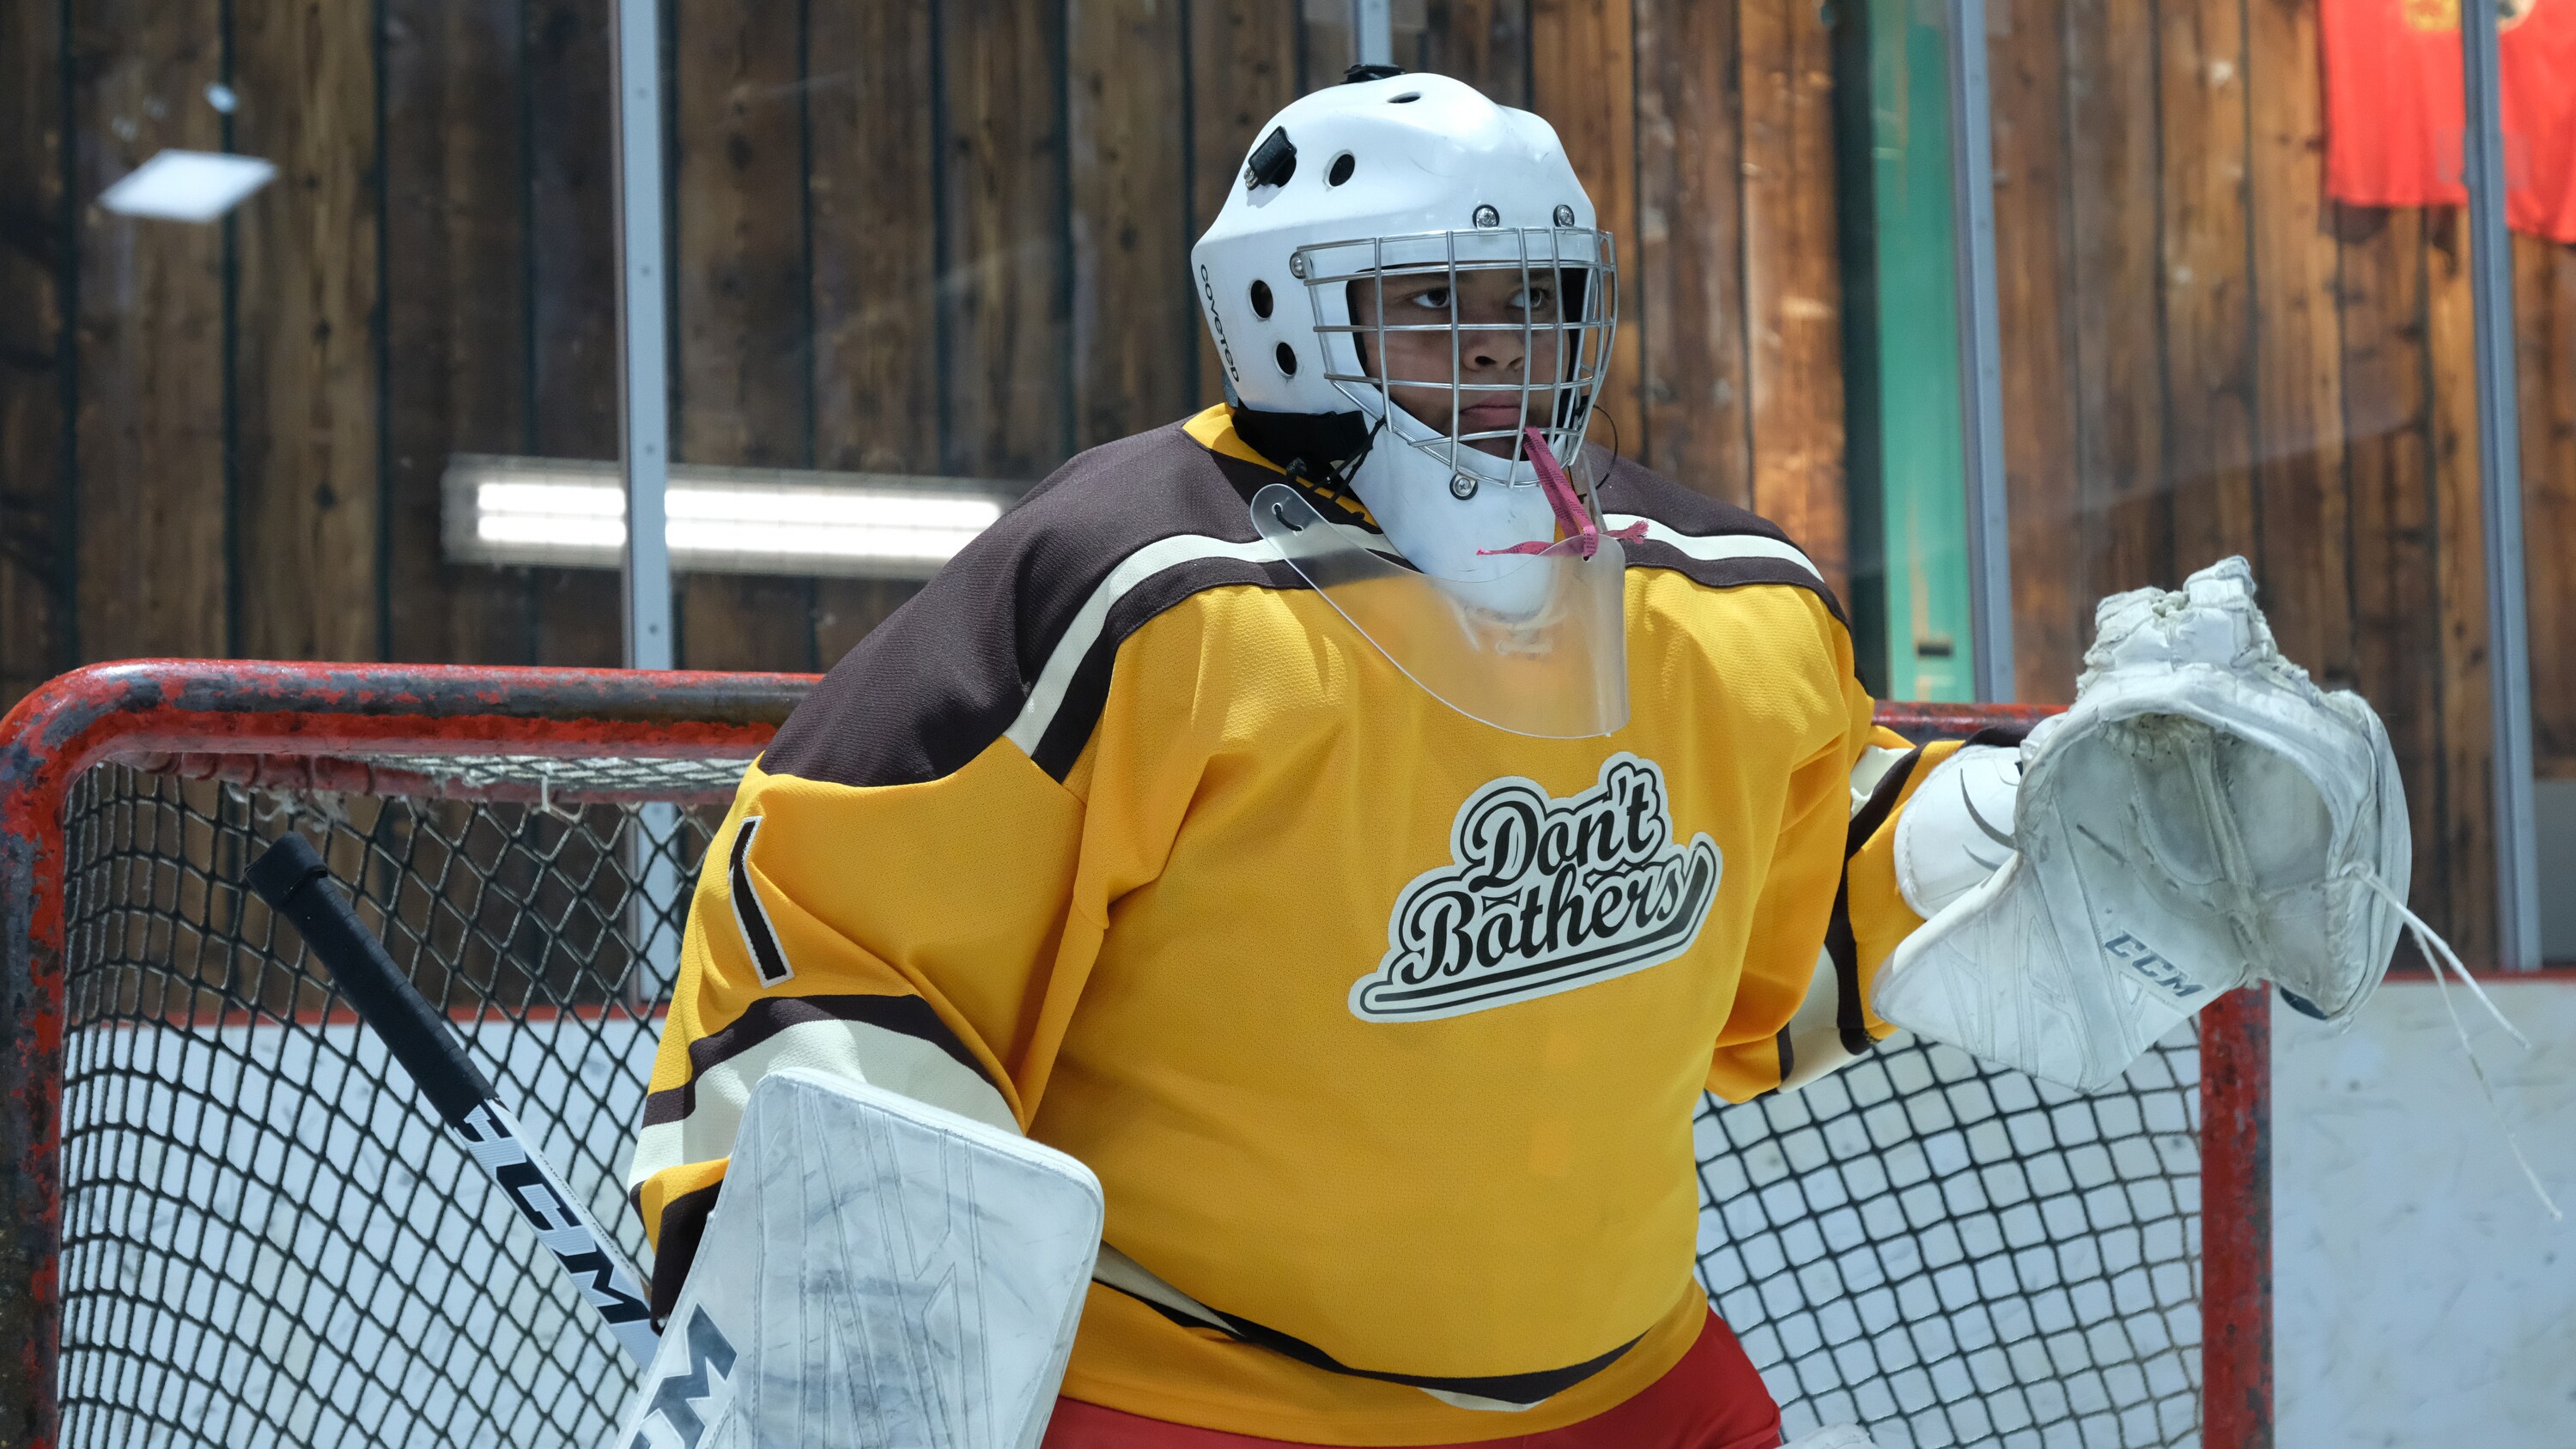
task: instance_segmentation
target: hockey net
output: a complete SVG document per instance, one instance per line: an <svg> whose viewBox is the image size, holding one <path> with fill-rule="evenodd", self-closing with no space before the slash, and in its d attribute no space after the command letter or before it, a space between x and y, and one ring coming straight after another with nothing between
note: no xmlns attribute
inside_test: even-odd
<svg viewBox="0 0 2576 1449"><path fill-rule="evenodd" d="M66 1446L236 1444L590 1444L605 1438L634 1381L631 1367L294 939L241 884L243 868L281 831L305 831L548 1154L643 1265L648 1255L620 1189L694 874L742 767L803 688L798 679L409 668L341 670L190 664L87 670L22 705L7 747L10 989L17 994L24 1168L11 1180L25 1228L27 1362L0 1372L1 1412ZM1781 1400L1791 1433L1838 1420L1868 1423L1882 1445L2154 1446L2241 1442L2237 1386L2257 1383L2259 1265L2211 1258L2261 1214L2259 1173L2231 1172L2204 1239L2204 1156L2242 1163L2260 1123L2259 1079L2211 1090L2192 1034L2149 1052L2119 1090L2083 1097L1903 1039L1803 1092L1699 1112L1700 1277ZM1976 722L1956 714L1899 722L1956 735ZM2213 1380L2229 1391L2220 1415L2204 1413Z"/></svg>

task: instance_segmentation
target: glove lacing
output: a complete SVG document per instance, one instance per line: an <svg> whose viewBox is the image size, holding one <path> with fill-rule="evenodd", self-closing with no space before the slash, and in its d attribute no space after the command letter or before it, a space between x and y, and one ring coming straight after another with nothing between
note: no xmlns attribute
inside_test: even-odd
<svg viewBox="0 0 2576 1449"><path fill-rule="evenodd" d="M2413 911L2403 896L2388 886L2366 862L2356 861L2340 872L2359 881L2389 903L2400 915L2429 966L2460 1045L2510 1151L2531 1188L2555 1221L2565 1217L2544 1187L2503 1112L2493 1086L2449 994L2445 966L2459 978L2491 1016L2527 1052L2533 1046L2490 999L2445 940Z"/></svg>

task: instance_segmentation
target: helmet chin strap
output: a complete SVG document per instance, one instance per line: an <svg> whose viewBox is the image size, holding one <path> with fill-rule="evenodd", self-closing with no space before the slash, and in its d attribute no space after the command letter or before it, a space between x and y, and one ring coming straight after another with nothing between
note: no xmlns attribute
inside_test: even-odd
<svg viewBox="0 0 2576 1449"><path fill-rule="evenodd" d="M1365 433L1357 452L1339 461L1325 461L1310 474L1309 466L1303 457L1291 459L1286 470L1291 478L1313 481L1342 492L1356 492L1352 479L1366 462L1386 428L1385 420L1381 417Z"/></svg>
<svg viewBox="0 0 2576 1449"><path fill-rule="evenodd" d="M1350 491L1352 476L1372 452L1378 434L1386 427L1383 418L1373 420L1361 410L1324 413L1301 413L1265 410L1245 404L1228 383L1227 400L1237 435L1252 449L1278 465L1289 477Z"/></svg>

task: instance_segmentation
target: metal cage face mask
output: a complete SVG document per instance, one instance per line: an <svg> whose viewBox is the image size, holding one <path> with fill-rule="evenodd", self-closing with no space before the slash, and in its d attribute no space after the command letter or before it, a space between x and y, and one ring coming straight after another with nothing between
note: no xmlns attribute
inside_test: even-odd
<svg viewBox="0 0 2576 1449"><path fill-rule="evenodd" d="M1314 244L1296 249L1290 270L1306 283L1329 381L1356 405L1383 420L1387 434L1439 460L1453 479L1483 478L1520 486L1535 482L1522 429L1535 426L1559 460L1578 457L1611 353L1618 310L1614 239L1604 230L1569 226L1436 232ZM1394 398L1397 388L1439 389L1449 397L1445 418L1421 419ZM1429 360L1396 340L1432 334L1441 341ZM1468 410L1498 402L1511 404L1510 416L1469 421ZM1470 303L1499 292L1507 298L1498 309ZM1368 301L1366 323L1352 307L1355 295Z"/></svg>

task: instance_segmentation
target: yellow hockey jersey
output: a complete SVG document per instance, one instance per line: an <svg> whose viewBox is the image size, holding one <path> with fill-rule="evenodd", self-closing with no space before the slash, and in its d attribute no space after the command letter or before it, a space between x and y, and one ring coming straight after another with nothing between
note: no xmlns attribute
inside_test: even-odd
<svg viewBox="0 0 2576 1449"><path fill-rule="evenodd" d="M1692 1277L1698 1214L1690 1119L1704 1088L1741 1101L1846 1060L1888 1029L1866 1009L1871 973L1917 920L1895 889L1892 819L1932 757L1873 727L1843 618L1813 566L1772 525L1618 461L1600 493L1612 527L1644 522L1625 580L1632 720L1611 738L1542 741L1480 725L1420 691L1259 540L1246 501L1280 474L1236 438L1223 408L1076 457L964 552L835 668L748 772L702 872L631 1175L665 1311L701 1238L750 1083L788 1064L844 1073L1027 1133L1088 1163L1107 1193L1106 1245L1064 1387L1072 1398L1258 1437L1350 1444L1440 1443L1527 1433L1597 1415L1655 1380L1692 1344L1707 1311ZM1355 502L1321 493L1318 504L1368 526Z"/></svg>

